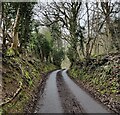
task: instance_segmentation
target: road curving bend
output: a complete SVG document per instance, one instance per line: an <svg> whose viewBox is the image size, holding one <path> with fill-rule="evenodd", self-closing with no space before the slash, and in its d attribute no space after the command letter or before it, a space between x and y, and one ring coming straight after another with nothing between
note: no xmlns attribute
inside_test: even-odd
<svg viewBox="0 0 120 115"><path fill-rule="evenodd" d="M66 71L68 70L62 70L64 71L58 70L57 70L49 74L47 81L46 79L46 81L43 93L44 94L40 95L40 99L38 100L36 108L34 113L107 113L111 114L110 113L102 104L97 101L81 88L74 82L73 82L67 74Z"/></svg>
<svg viewBox="0 0 120 115"><path fill-rule="evenodd" d="M62 75L64 80L66 84L69 88L70 91L71 89L71 91L76 98L78 102L79 102L83 109L84 109L85 113L111 113L105 108L107 107L105 107L100 103L98 102L93 98L86 92L76 84L74 84L76 83L72 81L69 77L66 72L68 70L64 70L63 72L62 70Z"/></svg>

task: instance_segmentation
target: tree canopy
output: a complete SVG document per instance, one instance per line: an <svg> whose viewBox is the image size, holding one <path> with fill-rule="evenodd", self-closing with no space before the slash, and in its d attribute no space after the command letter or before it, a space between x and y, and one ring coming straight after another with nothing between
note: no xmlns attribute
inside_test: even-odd
<svg viewBox="0 0 120 115"><path fill-rule="evenodd" d="M75 63L80 60L83 59L89 60L92 56L96 55L105 54L112 52L120 52L120 39L119 35L120 31L119 24L120 16L119 18L120 8L119 9L120 3L116 1L111 1L99 2L95 1L87 2L77 0L75 1L70 0L70 1L57 2L53 0L52 2L45 2L47 3L39 2L38 3L32 2L6 2L2 3L2 29L3 37L2 35L3 41L3 53L10 48L18 52L31 52L38 56L42 61L48 61L52 62L56 60L56 55L62 55L59 59L61 63L64 56L62 54L66 51L66 47L63 43L65 40L67 43L68 49L66 53L70 59L71 63Z"/></svg>

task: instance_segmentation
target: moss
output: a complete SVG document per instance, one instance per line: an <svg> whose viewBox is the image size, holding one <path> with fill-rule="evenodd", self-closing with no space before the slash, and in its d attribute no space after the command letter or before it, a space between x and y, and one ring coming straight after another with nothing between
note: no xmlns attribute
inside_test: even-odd
<svg viewBox="0 0 120 115"><path fill-rule="evenodd" d="M113 62L111 62L106 64L105 64L96 68L92 71L86 71L90 69L84 69L84 67L80 69L76 67L72 67L69 71L70 75L71 76L75 79L76 79L80 80L86 84L91 84L92 86L93 87L102 95L114 96L111 98L115 99L120 100L120 96L117 96L117 95L119 92L119 86L120 88L119 82L119 78L116 76L120 75L119 67L117 66L120 64L115 64L115 61L113 65ZM91 67L86 67L89 68Z"/></svg>
<svg viewBox="0 0 120 115"><path fill-rule="evenodd" d="M6 53L6 56L14 56L15 55L15 51L11 48L9 48Z"/></svg>
<svg viewBox="0 0 120 115"><path fill-rule="evenodd" d="M0 109L0 115L1 115L5 112L4 111L1 107Z"/></svg>
<svg viewBox="0 0 120 115"><path fill-rule="evenodd" d="M11 98L19 86L19 82L20 80L23 84L21 93L11 102L5 105L1 111L3 110L5 112L10 113L8 112L15 113L23 113L25 107L32 98L33 93L34 91L37 87L39 82L42 77L41 78L41 73L45 73L56 68L54 65L50 64L41 63L41 61L35 58L31 57L28 57L23 56L19 57L11 57L8 59L7 57L3 59L3 68L6 68L6 72L3 75L3 93L4 91L3 99L5 100L10 95L11 95ZM22 71L21 71L19 66L20 66L21 64ZM9 94L6 98L5 96L6 94ZM14 84L11 82L14 81ZM23 76L22 74L23 72Z"/></svg>

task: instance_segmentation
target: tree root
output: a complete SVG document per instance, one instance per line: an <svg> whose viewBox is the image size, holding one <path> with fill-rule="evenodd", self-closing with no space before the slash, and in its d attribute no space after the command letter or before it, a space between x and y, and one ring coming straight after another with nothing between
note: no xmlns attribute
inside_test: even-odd
<svg viewBox="0 0 120 115"><path fill-rule="evenodd" d="M5 99L7 100L4 102L0 103L0 106L2 106L8 103L9 103L21 92L22 88L22 82L20 82L20 86L19 87L14 94L12 98Z"/></svg>

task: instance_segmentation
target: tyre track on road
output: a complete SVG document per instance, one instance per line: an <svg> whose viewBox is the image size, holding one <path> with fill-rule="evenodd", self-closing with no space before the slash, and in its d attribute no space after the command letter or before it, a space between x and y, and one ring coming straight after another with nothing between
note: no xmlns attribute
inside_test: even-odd
<svg viewBox="0 0 120 115"><path fill-rule="evenodd" d="M84 113L84 111L77 100L76 100L75 96L71 93L68 87L65 83L65 80L64 82L62 75L61 77L61 72L62 71L58 72L57 77L57 84L58 90L62 105L64 112L65 113Z"/></svg>
<svg viewBox="0 0 120 115"><path fill-rule="evenodd" d="M66 72L68 70L63 70L62 73L63 78L65 83L68 87L69 89L73 94L76 98L78 102L79 102L83 109L84 109L85 113L105 113L109 114L112 112L108 111L108 110L103 104L97 101L93 98L90 96L92 95L90 95L85 91L81 88L74 82L70 79Z"/></svg>

